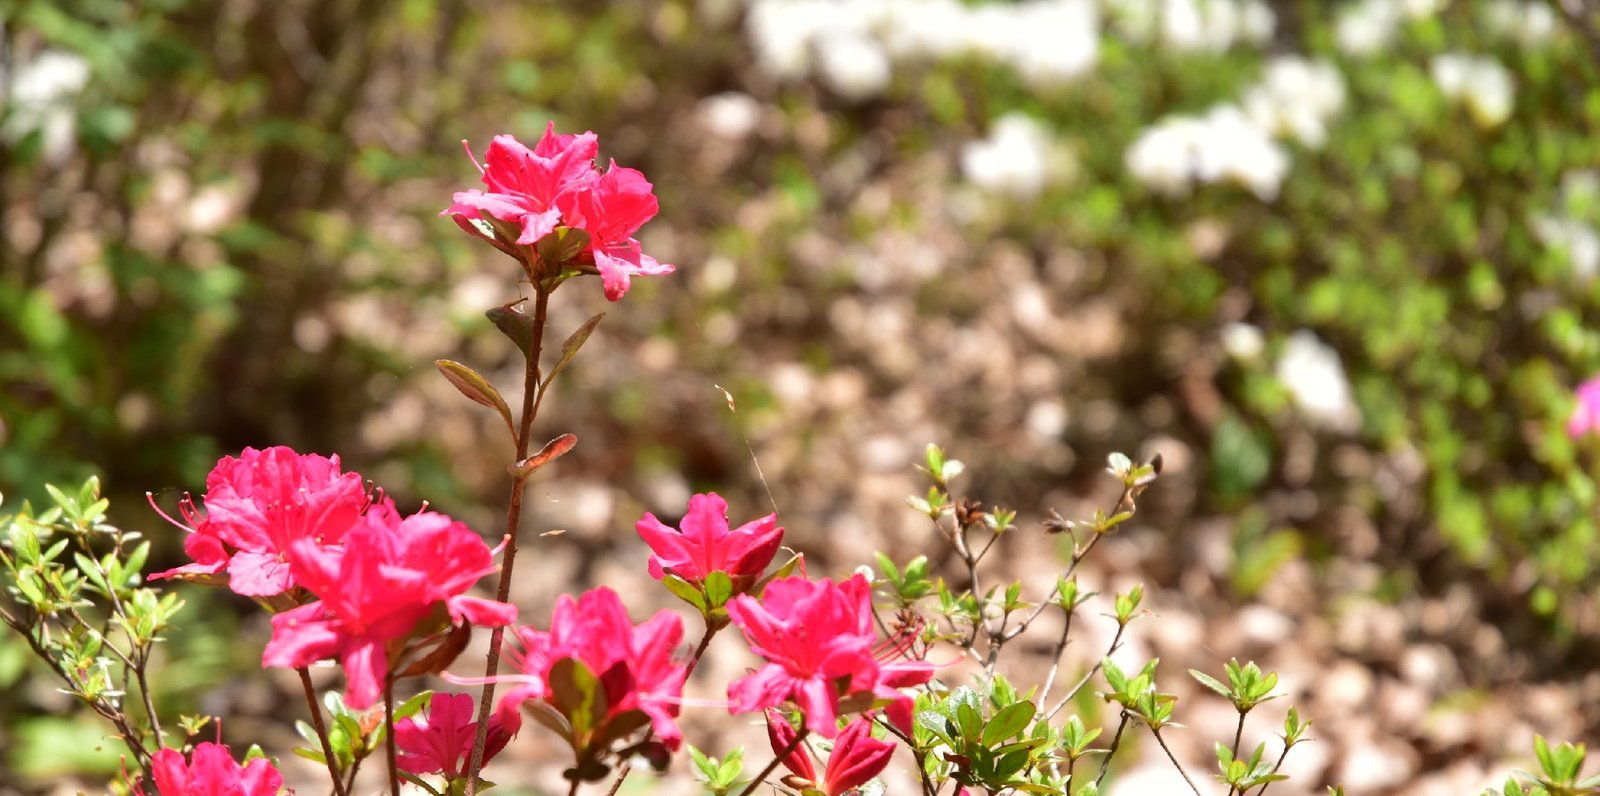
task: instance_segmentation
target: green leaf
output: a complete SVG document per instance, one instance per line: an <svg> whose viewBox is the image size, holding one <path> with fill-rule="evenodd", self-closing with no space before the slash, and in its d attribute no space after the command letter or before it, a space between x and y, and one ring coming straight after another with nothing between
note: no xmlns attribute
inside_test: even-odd
<svg viewBox="0 0 1600 796"><path fill-rule="evenodd" d="M703 587L707 602L712 609L723 607L733 595L734 584L731 578L725 571L714 571L706 574Z"/></svg>
<svg viewBox="0 0 1600 796"><path fill-rule="evenodd" d="M568 366L583 345L606 315L603 311L592 317L570 335L562 345L561 355L551 372L544 380L543 384L547 386Z"/></svg>
<svg viewBox="0 0 1600 796"><path fill-rule="evenodd" d="M1035 714L1035 706L1030 702L1024 701L1011 704L998 711L989 721L983 730L982 739L984 745L991 746L1016 736L1023 732Z"/></svg>
<svg viewBox="0 0 1600 796"><path fill-rule="evenodd" d="M1203 685L1226 698L1233 699L1233 690L1219 681L1200 671L1195 669L1189 669L1191 676Z"/></svg>
<svg viewBox="0 0 1600 796"><path fill-rule="evenodd" d="M435 360L436 367L447 380L462 394L477 403L494 409L501 415L513 437L516 433L510 409L498 391L480 374L466 365L447 359Z"/></svg>
<svg viewBox="0 0 1600 796"><path fill-rule="evenodd" d="M581 737L593 730L607 710L606 697L598 679L584 663L571 658L562 658L551 667L548 683L552 693L552 703L570 723L574 734Z"/></svg>

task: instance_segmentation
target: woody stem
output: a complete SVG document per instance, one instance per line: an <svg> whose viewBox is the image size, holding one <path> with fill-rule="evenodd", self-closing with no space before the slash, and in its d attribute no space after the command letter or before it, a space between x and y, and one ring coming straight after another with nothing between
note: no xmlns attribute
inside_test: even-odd
<svg viewBox="0 0 1600 796"><path fill-rule="evenodd" d="M332 749L320 707L316 699L308 668L301 666L297 669L304 691L311 717L313 727L320 742L321 748L332 783L335 796L345 796L346 792L338 768L338 764Z"/></svg>
<svg viewBox="0 0 1600 796"><path fill-rule="evenodd" d="M397 752L394 723L393 675L388 675L385 679L384 703L385 715L385 740L391 796L400 796L400 777L397 761Z"/></svg>
<svg viewBox="0 0 1600 796"><path fill-rule="evenodd" d="M547 317L549 290L535 281L536 292L533 336L526 360L524 385L519 427L516 437L516 463L528 457L531 438L531 427L536 414L535 395L539 387L539 363ZM493 628L484 674L487 681L484 685L476 717L477 727L466 773L466 796L475 796L487 740L490 713L492 709L495 686L493 678L497 675L501 655L504 628ZM497 601L508 602L513 568L518 547L518 539L526 476L513 474L513 483L508 505L505 548L497 587Z"/></svg>

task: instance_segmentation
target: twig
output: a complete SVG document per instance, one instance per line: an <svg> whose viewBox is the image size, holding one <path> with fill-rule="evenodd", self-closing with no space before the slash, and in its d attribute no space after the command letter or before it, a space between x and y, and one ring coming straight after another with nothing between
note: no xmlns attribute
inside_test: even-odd
<svg viewBox="0 0 1600 796"><path fill-rule="evenodd" d="M1243 710L1239 710L1239 719L1231 748L1231 753L1234 759L1238 759L1240 745L1242 738L1242 733L1246 718L1247 712ZM1228 791L1228 796L1233 796L1236 788L1231 784Z"/></svg>
<svg viewBox="0 0 1600 796"><path fill-rule="evenodd" d="M394 677L391 675L385 677L384 705L385 713L385 741L391 796L400 796L400 779L397 761L397 750L393 712L394 703L393 692Z"/></svg>
<svg viewBox="0 0 1600 796"><path fill-rule="evenodd" d="M1120 625L1105 655L1097 661L1078 683L1053 707L1046 713L1045 720L1049 721L1072 700L1103 666L1104 659L1117 651L1120 647L1120 640L1127 625Z"/></svg>
<svg viewBox="0 0 1600 796"><path fill-rule="evenodd" d="M1277 773L1283 764L1293 744L1286 744L1272 770L1273 775ZM1260 789L1256 792L1256 796L1264 796L1265 792L1272 782L1270 781L1263 783Z"/></svg>
<svg viewBox="0 0 1600 796"><path fill-rule="evenodd" d="M1124 708L1120 715L1119 725L1103 760L1099 771L1094 782L1098 788L1108 772L1111 761L1119 747L1121 737L1129 721L1129 712Z"/></svg>
<svg viewBox="0 0 1600 796"><path fill-rule="evenodd" d="M336 759L333 752L320 707L316 699L315 692L307 667L298 667L296 670L299 674L311 716L313 727L318 737L336 796L345 796L347 791L343 786Z"/></svg>
<svg viewBox="0 0 1600 796"><path fill-rule="evenodd" d="M1161 747L1187 784L1197 796L1204 796L1175 757L1163 739L1160 735L1158 730L1152 727L1152 733Z"/></svg>
<svg viewBox="0 0 1600 796"><path fill-rule="evenodd" d="M1046 704L1059 670L1062 656L1069 642L1069 635L1076 609L1065 609L1065 619L1062 631L1054 647L1051 658L1052 663L1038 700L1039 705Z"/></svg>
<svg viewBox="0 0 1600 796"><path fill-rule="evenodd" d="M523 396L519 428L516 440L516 461L520 462L528 456L532 425L536 412L535 395L539 390L539 363L547 317L549 291L535 281L536 294L533 338L526 360ZM467 768L466 796L475 796L488 735L488 718L493 706L495 683L502 647L504 628L494 628L491 633L490 645L485 666L485 680L477 714L477 730ZM526 477L514 475L507 515L506 542L497 589L497 599L501 602L508 602L513 568L517 550Z"/></svg>
<svg viewBox="0 0 1600 796"><path fill-rule="evenodd" d="M753 796L756 790L776 768L796 750L808 735L809 729L802 726L797 732L795 737L750 783L740 796Z"/></svg>

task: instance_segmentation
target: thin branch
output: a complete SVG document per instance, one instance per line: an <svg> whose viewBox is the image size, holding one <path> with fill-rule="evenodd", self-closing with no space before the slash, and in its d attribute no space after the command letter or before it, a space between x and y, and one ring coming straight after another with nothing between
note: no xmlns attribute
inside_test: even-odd
<svg viewBox="0 0 1600 796"><path fill-rule="evenodd" d="M1119 747L1121 737L1129 721L1129 712L1124 708L1120 715L1120 721L1116 732L1102 762L1100 769L1094 781L1098 789L1109 770L1109 766Z"/></svg>
<svg viewBox="0 0 1600 796"><path fill-rule="evenodd" d="M1039 697L1038 702L1041 706L1046 703L1058 673L1064 652L1069 643L1069 636L1075 614L1075 609L1066 609L1063 629L1054 647L1051 658L1052 663Z"/></svg>
<svg viewBox="0 0 1600 796"><path fill-rule="evenodd" d="M526 360L520 422L516 440L516 461L520 462L528 456L531 438L531 427L536 414L535 392L539 390L539 364L547 318L549 291L535 282L536 293L533 338ZM466 796L475 796L483 761L495 688L494 679L497 674L501 656L504 628L494 628L491 633L490 645L485 666L485 681L477 713L477 730L466 770ZM526 489L526 476L514 476L507 514L505 546L497 589L497 599L501 602L508 602L514 563L517 551L523 500Z"/></svg>
<svg viewBox="0 0 1600 796"><path fill-rule="evenodd" d="M740 796L753 796L756 790L773 772L777 767L797 749L807 736L809 731L806 727L802 727L797 732L795 737L750 783Z"/></svg>
<svg viewBox="0 0 1600 796"><path fill-rule="evenodd" d="M1175 757L1161 736L1158 730L1152 727L1152 732L1158 743L1174 766L1191 789L1198 796L1204 796Z"/></svg>
<svg viewBox="0 0 1600 796"><path fill-rule="evenodd" d="M336 796L343 796L347 793L338 770L338 764L333 752L322 714L321 708L316 699L315 691L307 667L298 667L296 670L299 675L310 712L313 726L319 740Z"/></svg>
<svg viewBox="0 0 1600 796"><path fill-rule="evenodd" d="M384 704L385 722L385 741L391 796L400 796L400 782L399 769L397 763L397 746L396 742L393 711L394 707L393 686L394 678L391 674L385 678Z"/></svg>
<svg viewBox="0 0 1600 796"><path fill-rule="evenodd" d="M1073 699L1101 669L1105 658L1116 652L1120 647L1120 641L1127 625L1120 625L1105 655L1101 657L1068 693L1053 707L1046 713L1045 720L1049 721Z"/></svg>
<svg viewBox="0 0 1600 796"><path fill-rule="evenodd" d="M1247 712L1243 710L1239 710L1239 720L1236 727L1236 732L1231 747L1231 754L1234 759L1238 759L1240 745ZM1230 784L1227 796L1233 796L1236 790L1234 786Z"/></svg>
<svg viewBox="0 0 1600 796"><path fill-rule="evenodd" d="M1273 768L1271 773L1276 774L1283 764L1293 744L1286 744ZM1264 796L1265 792L1272 782L1270 781L1263 783L1260 789L1256 792L1256 796Z"/></svg>

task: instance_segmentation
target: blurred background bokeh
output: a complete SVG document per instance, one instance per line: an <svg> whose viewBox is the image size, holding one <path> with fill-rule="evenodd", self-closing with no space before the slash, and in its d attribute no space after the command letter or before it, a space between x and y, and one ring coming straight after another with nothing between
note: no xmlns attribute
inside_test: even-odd
<svg viewBox="0 0 1600 796"><path fill-rule="evenodd" d="M1345 780L1355 793L1465 793L1524 757L1533 730L1575 741L1600 737L1597 443L1566 434L1572 387L1600 366L1600 5L1582 0L630 0L564 3L505 0L7 0L0 8L0 483L8 505L98 472L119 524L164 540L159 565L179 560L179 536L144 505L198 489L217 457L255 444L337 454L412 508L424 501L498 536L510 453L494 415L460 398L430 366L437 357L470 362L513 393L522 365L482 311L520 297L516 265L435 215L478 177L460 144L507 131L531 142L546 125L598 132L603 154L651 178L663 210L640 234L646 251L680 267L609 306L592 279L566 285L552 304L557 336L601 310L611 313L549 401L536 435L576 431L582 444L533 485L525 534L564 530L529 547L516 596L538 618L562 588L633 583L638 604L666 603L647 583L633 522L644 510L676 518L693 491L727 495L737 522L773 509L818 572L847 571L877 551L940 556L938 539L906 505L923 445L936 440L969 465L964 490L1036 522L1052 508L1078 516L1107 501L1107 453L1163 454L1168 472L1096 570L1105 588L1145 580L1158 617L1143 628L1145 653L1214 671L1233 654L1275 665L1324 740L1298 764L1306 786ZM266 623L250 606L197 590L160 680L174 709L229 715L229 731L285 756L291 739L274 684L254 669ZM31 793L114 773L97 725L72 716L11 638L0 643L0 792ZM1018 573L1048 585L1053 542L1030 530L1006 550Z"/></svg>

